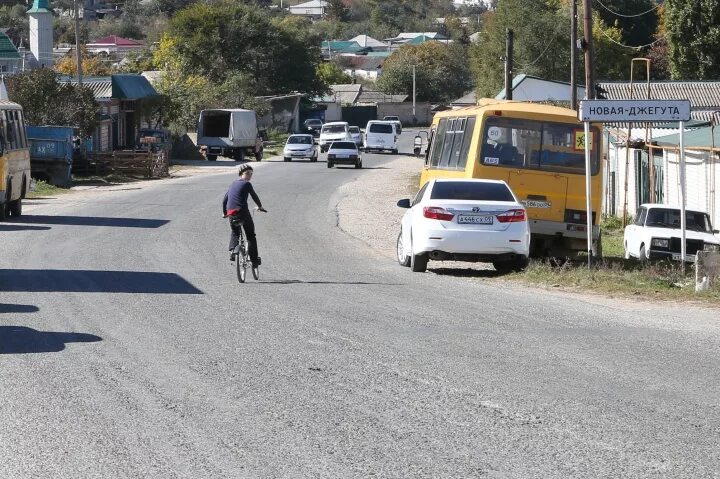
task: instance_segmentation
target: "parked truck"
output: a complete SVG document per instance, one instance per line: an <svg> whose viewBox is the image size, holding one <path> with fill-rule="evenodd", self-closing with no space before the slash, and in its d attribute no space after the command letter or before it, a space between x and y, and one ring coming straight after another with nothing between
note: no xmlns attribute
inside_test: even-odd
<svg viewBox="0 0 720 479"><path fill-rule="evenodd" d="M254 156L257 161L261 161L263 152L262 140L258 132L256 112L252 110L238 109L214 109L201 111L198 126L198 137L197 144L209 161L215 161L219 155L239 161L244 161L246 155Z"/></svg>
<svg viewBox="0 0 720 479"><path fill-rule="evenodd" d="M26 130L30 146L30 161L32 177L46 181L51 184L62 187L71 187L71 172L74 156L79 153L75 138L73 127L61 126L27 126Z"/></svg>

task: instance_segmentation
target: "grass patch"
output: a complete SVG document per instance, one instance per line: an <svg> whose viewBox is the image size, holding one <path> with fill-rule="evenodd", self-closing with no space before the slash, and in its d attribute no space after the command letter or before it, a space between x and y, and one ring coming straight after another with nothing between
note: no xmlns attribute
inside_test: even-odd
<svg viewBox="0 0 720 479"><path fill-rule="evenodd" d="M73 177L73 186L91 186L106 185L130 183L138 181L146 180L147 178L112 173L107 175L80 177Z"/></svg>
<svg viewBox="0 0 720 479"><path fill-rule="evenodd" d="M601 222L602 240L603 255L606 257L624 257L624 250L623 241L624 231L621 218L613 216L604 216Z"/></svg>
<svg viewBox="0 0 720 479"><path fill-rule="evenodd" d="M695 292L694 265L686 264L686 271L683 276L679 263L670 261L663 261L643 263L635 259L624 259L622 219L617 217L604 217L601 225L603 248L603 258L589 270L584 255L572 260L559 261L541 260L532 260L526 272L510 274L506 277L529 283L551 287L556 287L595 292L613 296L634 297L653 300L696 301L720 305L720 285L716 285L713 289L702 292ZM626 219L627 225L632 219Z"/></svg>
<svg viewBox="0 0 720 479"><path fill-rule="evenodd" d="M33 190L27 193L26 197L30 199L56 195L68 193L71 190L52 185L42 180L35 181L35 186Z"/></svg>
<svg viewBox="0 0 720 479"><path fill-rule="evenodd" d="M532 260L525 273L517 273L507 276L510 278L551 287L569 288L596 292L613 295L658 300L704 301L720 305L720 286L701 293L695 293L694 269L691 264L687 266L685 275L683 275L678 264L667 261L645 264L633 259L627 260L620 258L607 256L590 270L582 259L567 261L561 264L545 260Z"/></svg>

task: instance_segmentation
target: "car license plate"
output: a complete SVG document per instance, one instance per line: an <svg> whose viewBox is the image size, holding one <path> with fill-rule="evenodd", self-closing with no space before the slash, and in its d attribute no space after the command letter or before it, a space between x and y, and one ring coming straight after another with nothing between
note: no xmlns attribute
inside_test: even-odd
<svg viewBox="0 0 720 479"><path fill-rule="evenodd" d="M493 224L493 216L468 215L458 215L458 223L463 224Z"/></svg>
<svg viewBox="0 0 720 479"><path fill-rule="evenodd" d="M350 157L347 155L336 155L336 158L342 159L346 159Z"/></svg>
<svg viewBox="0 0 720 479"><path fill-rule="evenodd" d="M690 262L694 262L695 260L695 255L686 254L686 261ZM672 255L672 259L676 261L680 261L682 256L683 255L675 253Z"/></svg>

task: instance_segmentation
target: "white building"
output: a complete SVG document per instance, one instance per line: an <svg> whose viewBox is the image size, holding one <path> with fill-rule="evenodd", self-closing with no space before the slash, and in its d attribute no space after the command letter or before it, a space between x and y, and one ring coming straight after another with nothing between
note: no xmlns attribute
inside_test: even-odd
<svg viewBox="0 0 720 479"><path fill-rule="evenodd" d="M115 35L105 37L101 38L85 45L88 52L96 54L113 55L119 58L124 58L129 52L133 51L142 50L145 46L143 43L130 39L123 38Z"/></svg>
<svg viewBox="0 0 720 479"><path fill-rule="evenodd" d="M34 66L50 68L53 66L53 13L49 7L49 0L34 0L32 7L28 10L29 22L30 51L33 57L32 62Z"/></svg>
<svg viewBox="0 0 720 479"><path fill-rule="evenodd" d="M640 204L650 202L680 205L679 179L678 124L650 125L647 131L644 124L635 124L630 132L627 125L606 125L603 139L606 167L604 213L618 216L633 215ZM635 99L655 99L659 100L688 99L691 104L691 121L685 124L687 175L687 207L707 211L716 226L720 221L720 207L715 191L720 174L718 153L720 149L718 144L720 128L707 127L720 119L715 112L720 110L720 81L669 81L665 82L651 82L649 96L647 84L640 82L636 83L630 96L631 85L627 82L598 82L599 92L608 100ZM625 147L630 136L630 148Z"/></svg>
<svg viewBox="0 0 720 479"><path fill-rule="evenodd" d="M290 14L303 16L312 19L318 19L324 17L328 4L325 0L312 0L311 1L288 7L287 9Z"/></svg>
<svg viewBox="0 0 720 479"><path fill-rule="evenodd" d="M571 102L571 91L570 84L567 82L548 80L523 74L520 74L513 79L512 86L512 99L516 101L556 101ZM585 92L584 86L576 86L577 100L584 98ZM494 98L498 99L506 99L505 88Z"/></svg>

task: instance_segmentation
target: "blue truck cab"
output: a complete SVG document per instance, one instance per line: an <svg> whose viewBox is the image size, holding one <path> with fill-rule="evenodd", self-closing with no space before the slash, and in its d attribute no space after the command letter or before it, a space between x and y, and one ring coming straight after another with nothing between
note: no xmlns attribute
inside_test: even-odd
<svg viewBox="0 0 720 479"><path fill-rule="evenodd" d="M75 136L73 127L57 126L27 126L26 130L30 146L30 160L32 177L46 181L51 184L62 187L71 187L71 172L73 159L76 148L74 140Z"/></svg>

